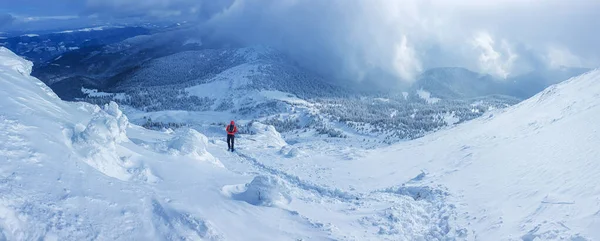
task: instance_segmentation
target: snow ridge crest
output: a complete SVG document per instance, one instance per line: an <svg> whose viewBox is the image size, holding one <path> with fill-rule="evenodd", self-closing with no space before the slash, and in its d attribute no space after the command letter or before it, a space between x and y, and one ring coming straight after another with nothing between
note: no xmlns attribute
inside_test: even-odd
<svg viewBox="0 0 600 241"><path fill-rule="evenodd" d="M0 47L0 67L6 67L20 73L25 76L30 76L33 67L33 63L18 56L14 53L8 49L4 47Z"/></svg>

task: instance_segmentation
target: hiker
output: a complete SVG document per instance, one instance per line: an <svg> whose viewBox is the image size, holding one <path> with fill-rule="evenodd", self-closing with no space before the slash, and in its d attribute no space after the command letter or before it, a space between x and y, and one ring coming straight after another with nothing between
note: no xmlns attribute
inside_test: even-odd
<svg viewBox="0 0 600 241"><path fill-rule="evenodd" d="M228 151L234 152L234 145L235 133L237 132L237 128L234 121L232 120L228 126L226 127L227 137Z"/></svg>

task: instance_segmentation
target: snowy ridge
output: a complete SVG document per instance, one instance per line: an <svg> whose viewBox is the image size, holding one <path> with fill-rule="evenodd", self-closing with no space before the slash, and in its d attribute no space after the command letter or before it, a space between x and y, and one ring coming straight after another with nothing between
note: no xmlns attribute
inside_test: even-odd
<svg viewBox="0 0 600 241"><path fill-rule="evenodd" d="M82 32L99 31L104 30L107 28L123 28L121 27L116 26L112 27L104 26L101 26L97 27L85 28L73 30L66 30L58 32L56 33L65 33Z"/></svg>
<svg viewBox="0 0 600 241"><path fill-rule="evenodd" d="M12 70L16 71L25 76L29 76L30 75L32 71L33 65L31 62L21 58L16 55L9 50L3 47L0 47L0 65L6 68L12 69Z"/></svg>

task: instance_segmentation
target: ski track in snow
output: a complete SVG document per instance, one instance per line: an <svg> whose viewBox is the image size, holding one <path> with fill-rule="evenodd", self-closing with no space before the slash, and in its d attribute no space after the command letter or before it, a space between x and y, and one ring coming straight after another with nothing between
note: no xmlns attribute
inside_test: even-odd
<svg viewBox="0 0 600 241"><path fill-rule="evenodd" d="M260 162L255 158L248 155L237 152L237 155L250 164L262 171L279 177L301 189L308 191L313 192L321 196L326 197L337 199L341 201L345 201L354 199L358 199L361 195L352 194L348 192L338 189L333 189L325 187L322 187L308 181L302 180L298 177L289 174L277 169L269 167Z"/></svg>

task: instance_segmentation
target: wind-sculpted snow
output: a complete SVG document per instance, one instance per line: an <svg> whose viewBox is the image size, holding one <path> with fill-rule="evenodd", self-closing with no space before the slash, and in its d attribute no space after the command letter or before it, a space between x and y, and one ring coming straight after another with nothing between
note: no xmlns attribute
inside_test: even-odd
<svg viewBox="0 0 600 241"><path fill-rule="evenodd" d="M128 163L127 158L119 156L117 148L118 144L129 141L126 135L126 130L128 126L128 122L127 117L122 114L116 103L112 102L105 106L103 110L99 110L85 126L80 125L76 125L73 131L73 146L86 163L109 176L125 180L130 179L130 174L127 170L129 166L135 165L135 163Z"/></svg>
<svg viewBox="0 0 600 241"><path fill-rule="evenodd" d="M18 72L25 76L29 76L31 74L33 66L33 63L24 59L20 58L12 52L4 47L0 47L0 65L1 65Z"/></svg>
<svg viewBox="0 0 600 241"><path fill-rule="evenodd" d="M189 156L195 159L203 161L208 161L218 166L223 167L223 164L219 162L219 160L214 157L205 149L208 144L208 139L203 135L192 129L185 129L181 130L178 130L173 138L167 142L167 153L174 155L178 155Z"/></svg>
<svg viewBox="0 0 600 241"><path fill-rule="evenodd" d="M284 206L290 202L291 202L291 197L286 183L276 176L270 176L263 175L255 177L250 183L244 185L241 191L234 191L230 194L232 198L249 203L249 204L261 206Z"/></svg>
<svg viewBox="0 0 600 241"><path fill-rule="evenodd" d="M294 147L288 145L281 148L279 152L281 154L287 158L296 158L301 156L306 155L304 152L299 150L298 148Z"/></svg>
<svg viewBox="0 0 600 241"><path fill-rule="evenodd" d="M254 137L259 139L253 139L263 144L262 148L280 148L287 145L285 141L277 131L274 126L268 125L263 124L259 122L253 122L250 127L250 132L258 135Z"/></svg>
<svg viewBox="0 0 600 241"><path fill-rule="evenodd" d="M110 104L105 105L103 109L95 113L94 116L84 128L83 130L76 130L74 137L76 141L87 142L97 144L101 146L109 145L114 147L117 143L129 141L128 140L126 133L129 123L127 117L124 115L115 102L111 102Z"/></svg>

